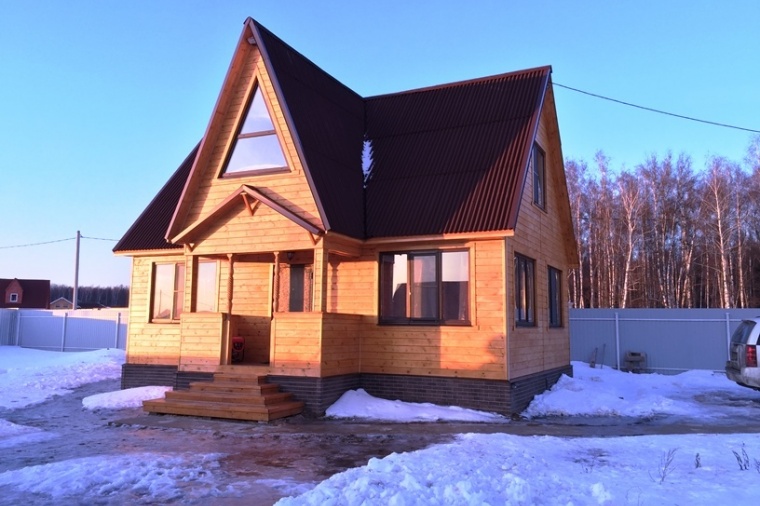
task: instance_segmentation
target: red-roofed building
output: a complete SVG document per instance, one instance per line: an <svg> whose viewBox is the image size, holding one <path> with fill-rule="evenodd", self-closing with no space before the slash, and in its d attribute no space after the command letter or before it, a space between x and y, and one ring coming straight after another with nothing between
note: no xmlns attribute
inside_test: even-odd
<svg viewBox="0 0 760 506"><path fill-rule="evenodd" d="M205 134L113 250L133 258L127 362L123 370L123 388L160 383L182 388L196 378L228 383L231 375L265 376L304 403L308 412L319 415L347 389L362 388L379 397L457 405L514 414L564 373L571 374L565 278L578 265L549 66L375 97L362 97L336 80L251 18L247 19ZM191 397L176 392L160 404L146 404L147 410L237 418L256 418L217 393L217 401L228 403L218 410L193 407Z"/></svg>
<svg viewBox="0 0 760 506"><path fill-rule="evenodd" d="M50 280L42 280L20 279L15 278L13 279L0 279L0 308L31 308L48 309L50 298Z"/></svg>

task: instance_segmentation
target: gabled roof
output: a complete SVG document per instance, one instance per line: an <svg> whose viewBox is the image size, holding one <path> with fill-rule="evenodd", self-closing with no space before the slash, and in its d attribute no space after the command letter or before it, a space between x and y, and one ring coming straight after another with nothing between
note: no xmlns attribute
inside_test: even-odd
<svg viewBox="0 0 760 506"><path fill-rule="evenodd" d="M22 279L14 278L12 279L0 279L0 307L25 308L48 308L50 295L50 281L37 279ZM19 303L5 303L6 290L14 281L18 283L23 291L23 295Z"/></svg>
<svg viewBox="0 0 760 506"><path fill-rule="evenodd" d="M321 69L258 23L248 18L268 69L301 157L327 229L357 238L364 235L364 211L362 190L363 178L361 162L364 128L364 103L361 97Z"/></svg>
<svg viewBox="0 0 760 506"><path fill-rule="evenodd" d="M551 67L546 67L364 99L332 77L251 18L247 19L238 45L251 44L258 46L293 139L326 231L333 231L359 239L509 230L515 227L530 154L547 89L551 86ZM172 249L164 237L176 237L179 232L175 216L182 213L178 205L182 193L188 191L197 146L113 251ZM372 146L371 176L365 187L361 153L366 139Z"/></svg>
<svg viewBox="0 0 760 506"><path fill-rule="evenodd" d="M514 228L531 148L551 70L549 66L535 69L407 92L367 98L367 136L372 146L372 175L367 187L367 238L506 230Z"/></svg>

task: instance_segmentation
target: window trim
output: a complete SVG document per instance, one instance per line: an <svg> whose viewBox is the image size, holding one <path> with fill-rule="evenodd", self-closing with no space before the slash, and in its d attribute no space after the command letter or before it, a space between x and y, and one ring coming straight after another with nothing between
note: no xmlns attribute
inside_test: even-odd
<svg viewBox="0 0 760 506"><path fill-rule="evenodd" d="M471 326L471 302L470 298L472 281L471 276L472 271L470 263L471 257L469 248L458 248L454 249L398 251L383 251L379 253L378 262L378 325L417 325L440 326ZM413 306L412 293L412 283L413 273L412 262L415 257L431 256L435 258L435 280L437 300L437 318L414 317L410 316L402 317L384 317L382 304L383 300L383 289L382 274L383 257L393 256L395 255L405 255L407 264L406 271L407 281L406 314L411 315ZM464 298L466 305L466 318L462 320L444 319L443 262L443 253L467 253L467 292Z"/></svg>
<svg viewBox="0 0 760 506"><path fill-rule="evenodd" d="M179 324L181 315L184 311L184 303L186 266L184 261L165 262L153 262L151 272L150 298L149 315L149 322L153 323L170 324ZM157 268L162 265L171 265L174 267L173 272L173 282L172 303L170 309L170 314L168 318L162 318L154 316L155 307L156 285L156 278ZM182 271L182 276L178 276L180 268ZM181 297L181 299L178 306L178 297Z"/></svg>
<svg viewBox="0 0 760 506"><path fill-rule="evenodd" d="M514 308L515 312L514 317L516 326L523 327L536 327L536 314L535 265L535 260L515 252L514 259ZM523 285L525 285L525 295L523 298Z"/></svg>
<svg viewBox="0 0 760 506"><path fill-rule="evenodd" d="M19 301L19 295L17 292L13 292L9 294L9 303L18 303Z"/></svg>
<svg viewBox="0 0 760 506"><path fill-rule="evenodd" d="M284 147L277 132L274 122L274 117L259 82L255 82L242 114L239 119L235 134L230 143L219 177L224 178L247 177L254 175L265 175L290 171L285 153ZM274 137L277 141L284 164L281 166L273 166L259 169L245 170L239 170L228 173L229 165L239 141L254 138L263 138L265 137ZM269 130L265 130L242 133L243 129L257 93L261 93L261 98L271 124L273 128Z"/></svg>
<svg viewBox="0 0 760 506"><path fill-rule="evenodd" d="M543 210L546 210L546 155L544 150L536 143L534 143L531 153L531 170L533 181L533 204ZM536 162L537 155L540 155L541 164L540 165L540 171Z"/></svg>
<svg viewBox="0 0 760 506"><path fill-rule="evenodd" d="M548 322L550 328L562 328L564 325L564 316L562 308L563 304L562 289L562 271L549 265L547 269L548 279ZM556 321L554 317L556 313ZM556 278L556 283L554 282Z"/></svg>

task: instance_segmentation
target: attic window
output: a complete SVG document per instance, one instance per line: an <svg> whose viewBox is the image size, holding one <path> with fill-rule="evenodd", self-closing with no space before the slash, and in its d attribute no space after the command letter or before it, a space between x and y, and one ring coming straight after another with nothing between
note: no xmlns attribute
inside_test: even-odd
<svg viewBox="0 0 760 506"><path fill-rule="evenodd" d="M545 155L542 149L536 144L534 143L531 161L533 180L533 203L542 209L545 209L546 190L545 179Z"/></svg>
<svg viewBox="0 0 760 506"><path fill-rule="evenodd" d="M261 89L257 86L235 141L232 146L230 155L224 173L226 175L274 170L286 168L286 162L272 121L262 95Z"/></svg>
<svg viewBox="0 0 760 506"><path fill-rule="evenodd" d="M10 293L9 296L9 302L12 303L18 303L19 299L19 294L17 293Z"/></svg>

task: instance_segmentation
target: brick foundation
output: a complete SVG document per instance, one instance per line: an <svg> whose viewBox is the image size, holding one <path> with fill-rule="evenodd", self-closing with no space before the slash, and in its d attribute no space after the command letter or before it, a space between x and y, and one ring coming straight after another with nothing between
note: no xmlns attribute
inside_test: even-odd
<svg viewBox="0 0 760 506"><path fill-rule="evenodd" d="M520 413L527 407L534 396L543 392L552 386L563 373L572 377L572 366L563 367L526 376L507 381L442 377L373 374L356 374L319 378L270 375L267 380L280 386L281 391L292 393L296 399L305 402L304 415L314 417L319 416L347 390L362 388L375 397L413 402L427 402L443 405L452 405L509 415ZM187 389L191 381L212 381L212 373L193 373L179 372L175 366L123 364L121 389L153 385L172 386L176 389Z"/></svg>

